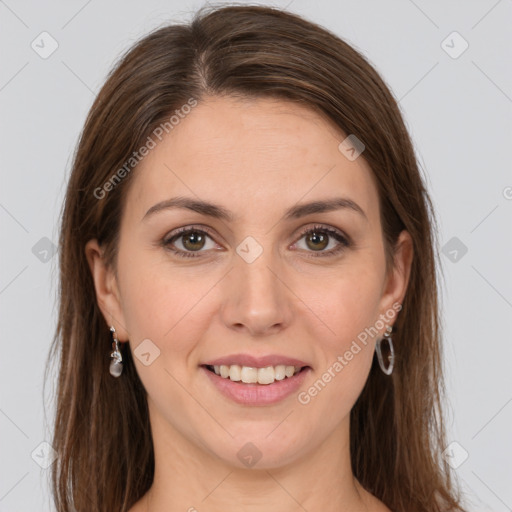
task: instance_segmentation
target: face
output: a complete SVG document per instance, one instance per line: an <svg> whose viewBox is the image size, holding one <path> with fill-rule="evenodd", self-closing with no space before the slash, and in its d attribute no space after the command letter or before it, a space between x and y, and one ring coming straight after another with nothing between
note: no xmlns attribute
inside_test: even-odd
<svg viewBox="0 0 512 512"><path fill-rule="evenodd" d="M94 240L87 248L105 319L115 325L120 341L128 341L141 380L147 392L152 425L171 439L179 438L195 449L241 468L245 463L241 454L263 454L259 467L276 467L307 457L322 443L346 428L350 411L368 378L376 341L396 318L396 304L403 300L407 278L406 251L397 252L396 270L387 275L377 192L370 169L362 156L352 161L337 148L346 135L313 111L288 102L269 99L210 98L201 102L144 158L135 173L127 195L121 226L116 274L102 267L101 259L94 258ZM310 202L339 201L335 209L299 208ZM212 203L220 208L194 208L192 201ZM178 197L183 199L182 207L165 203ZM258 378L260 383L236 382L240 377L249 381Z"/></svg>

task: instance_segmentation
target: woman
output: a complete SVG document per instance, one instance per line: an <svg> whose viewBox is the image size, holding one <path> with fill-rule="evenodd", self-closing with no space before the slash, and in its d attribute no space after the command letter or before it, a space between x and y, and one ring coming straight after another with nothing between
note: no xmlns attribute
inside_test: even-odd
<svg viewBox="0 0 512 512"><path fill-rule="evenodd" d="M446 446L441 406L443 383L436 276L434 215L402 117L387 86L363 56L333 34L288 12L260 6L234 6L200 11L190 25L172 25L154 31L129 50L109 76L90 111L75 156L62 217L60 248L60 314L52 354L61 353L53 447L61 454L51 473L57 511L90 511L237 510L436 511L463 510L442 453Z"/></svg>

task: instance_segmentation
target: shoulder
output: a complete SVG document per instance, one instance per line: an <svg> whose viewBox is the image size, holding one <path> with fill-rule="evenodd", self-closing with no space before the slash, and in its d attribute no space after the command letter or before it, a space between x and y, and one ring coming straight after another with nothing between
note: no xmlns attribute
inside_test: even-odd
<svg viewBox="0 0 512 512"><path fill-rule="evenodd" d="M145 500L146 499L142 498L134 504L128 511L129 512L146 512L147 508L145 508Z"/></svg>
<svg viewBox="0 0 512 512"><path fill-rule="evenodd" d="M369 512L392 512L392 510L388 508L385 504L372 494L365 490L364 491L365 503Z"/></svg>

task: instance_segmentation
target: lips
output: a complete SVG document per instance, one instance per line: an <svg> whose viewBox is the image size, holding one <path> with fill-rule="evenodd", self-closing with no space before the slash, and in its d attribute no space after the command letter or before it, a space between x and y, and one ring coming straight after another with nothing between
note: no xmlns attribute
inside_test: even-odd
<svg viewBox="0 0 512 512"><path fill-rule="evenodd" d="M276 404L292 396L297 393L307 377L311 373L311 368L307 366L302 368L302 370L290 377L268 384L233 382L230 378L224 378L210 370L207 365L201 365L200 369L202 373L207 379L223 396L231 401L244 406L268 406Z"/></svg>
<svg viewBox="0 0 512 512"><path fill-rule="evenodd" d="M263 356L256 356L248 354L233 354L215 359L209 360L199 365L203 373L214 386L227 398L239 404L256 406L271 405L285 399L298 390L312 369L308 363L302 360L278 354L271 354Z"/></svg>
<svg viewBox="0 0 512 512"><path fill-rule="evenodd" d="M257 357L247 354L235 354L208 361L201 364L201 366L219 366L224 365L229 366L236 365L257 368L264 368L270 366L275 366L279 365L301 367L309 367L308 363L298 359L276 354Z"/></svg>

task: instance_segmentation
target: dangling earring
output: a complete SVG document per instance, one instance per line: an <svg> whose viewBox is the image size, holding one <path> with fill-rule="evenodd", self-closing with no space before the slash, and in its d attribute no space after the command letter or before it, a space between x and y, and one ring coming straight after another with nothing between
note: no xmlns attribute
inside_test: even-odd
<svg viewBox="0 0 512 512"><path fill-rule="evenodd" d="M114 326L111 326L110 329L113 338L112 347L113 350L110 356L112 358L109 371L112 376L118 378L121 374L123 369L122 358L121 351L120 353L118 339L116 338Z"/></svg>
<svg viewBox="0 0 512 512"><path fill-rule="evenodd" d="M387 326L386 332L384 333L384 337L378 340L376 344L376 351L380 368L387 375L391 375L394 365L394 350L391 336L390 335L392 331L392 326ZM381 347L381 343L383 339L387 340L389 345L390 353L388 357L389 362L389 366L386 368L384 364Z"/></svg>

